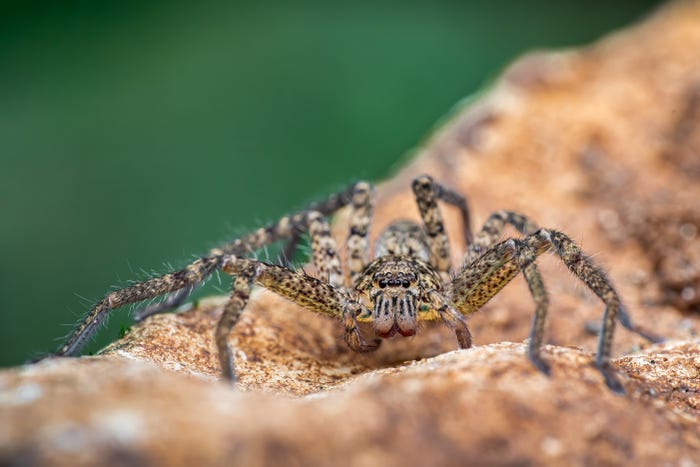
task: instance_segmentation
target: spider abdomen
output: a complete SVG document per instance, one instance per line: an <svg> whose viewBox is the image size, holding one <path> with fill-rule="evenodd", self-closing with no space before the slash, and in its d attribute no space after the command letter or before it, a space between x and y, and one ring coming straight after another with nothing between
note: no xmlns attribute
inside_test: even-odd
<svg viewBox="0 0 700 467"><path fill-rule="evenodd" d="M419 225L409 220L399 220L390 224L379 236L376 241L375 250L375 256L379 258L385 256L407 256L417 258L425 262L429 262L430 251L424 231Z"/></svg>

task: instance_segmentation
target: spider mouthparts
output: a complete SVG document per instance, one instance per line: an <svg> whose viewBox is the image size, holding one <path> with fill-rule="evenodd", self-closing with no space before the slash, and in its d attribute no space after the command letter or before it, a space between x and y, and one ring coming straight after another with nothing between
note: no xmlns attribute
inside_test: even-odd
<svg viewBox="0 0 700 467"><path fill-rule="evenodd" d="M416 335L416 310L418 309L417 296L417 292L410 290L404 290L403 288L391 293L378 293L374 299L373 318L375 334L382 338L390 338L398 333L405 337Z"/></svg>
<svg viewBox="0 0 700 467"><path fill-rule="evenodd" d="M394 323L392 327L387 331L381 331L377 330L376 333L379 337L384 338L389 338L395 335L397 332L403 336L406 337L414 336L416 333L416 329L401 329L398 324L399 323Z"/></svg>
<svg viewBox="0 0 700 467"><path fill-rule="evenodd" d="M395 335L399 330L398 325L394 322L393 326L386 331L376 330L376 333L379 337L384 338L389 338Z"/></svg>

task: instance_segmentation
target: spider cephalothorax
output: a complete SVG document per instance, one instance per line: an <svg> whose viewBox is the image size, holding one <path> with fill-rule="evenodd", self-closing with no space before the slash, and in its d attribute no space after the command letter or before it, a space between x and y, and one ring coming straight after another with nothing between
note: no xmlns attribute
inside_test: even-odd
<svg viewBox="0 0 700 467"><path fill-rule="evenodd" d="M525 217L510 211L495 211L475 235L471 232L469 211L465 197L435 182L429 175L415 178L412 186L423 224L398 219L376 238L374 259L370 260L368 235L373 207L372 186L366 182L359 182L319 203L215 249L182 269L109 293L94 306L56 353L60 356L76 354L112 309L169 293L164 302L146 307L135 314L137 320L173 308L183 301L196 286L218 268L234 277L231 295L216 329L215 335L222 371L226 378L235 382L234 362L227 337L246 306L253 284L262 286L308 309L339 319L345 328L345 339L350 348L361 353L376 350L382 340L365 341L357 322L372 322L377 337L415 336L419 320L441 320L454 331L460 348L471 347L471 336L464 318L478 310L521 271L526 280L535 303L535 315L528 345L528 355L535 366L547 374L550 368L540 357L548 300L535 259L550 250L606 304L595 361L609 387L620 392L623 388L610 371L609 362L615 321L649 339L654 339L633 325L609 279L579 248L568 236L555 230L539 228ZM287 239L285 252L291 256L303 232L311 236L312 258L317 271L315 276L281 265L266 263L245 256L269 243ZM461 264L454 268L451 263L450 247L437 202L442 201L460 209L464 227L463 234L467 249ZM350 210L344 274L335 241L331 236L327 217L347 206ZM506 223L512 225L523 237L499 241Z"/></svg>
<svg viewBox="0 0 700 467"><path fill-rule="evenodd" d="M369 270L376 270L371 276L369 281L371 285L368 291L370 301L372 305L372 312L371 317L376 335L383 338L391 337L398 332L404 336L415 336L418 317L419 303L423 296L426 286L424 278L419 281L420 269L432 272L427 264L421 264L421 261L407 256L387 256L376 260L370 266Z"/></svg>

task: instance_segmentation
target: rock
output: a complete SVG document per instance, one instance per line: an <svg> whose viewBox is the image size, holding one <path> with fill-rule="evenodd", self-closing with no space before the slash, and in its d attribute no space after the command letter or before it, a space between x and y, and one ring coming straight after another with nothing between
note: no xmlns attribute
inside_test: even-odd
<svg viewBox="0 0 700 467"><path fill-rule="evenodd" d="M298 398L256 391L239 391L219 382L162 369L158 365L115 355L53 360L3 373L1 380L3 432L1 449L4 463L53 465L156 464L318 465L323 464L368 465L487 464L623 464L660 465L667 461L693 466L700 444L697 429L700 341L656 345L654 350L619 359L615 364L629 376L625 398L609 391L591 364L591 354L577 349L547 346L544 354L553 365L550 378L538 373L524 356L525 345L506 342L475 347L345 378L332 389L323 389Z"/></svg>
<svg viewBox="0 0 700 467"><path fill-rule="evenodd" d="M46 361L0 372L0 465L224 464L347 465L575 464L698 465L700 448L700 350L699 325L700 263L698 158L700 90L700 2L681 1L669 4L641 24L578 51L530 55L513 64L489 92L454 115L395 177L379 185L374 233L398 216L418 216L409 188L411 179L424 172L469 196L476 228L496 209L517 209L542 225L566 231L608 271L635 322L668 340L654 345L621 328L615 336L613 364L625 388L625 396L610 392L591 363L603 305L553 257L542 258L541 269L552 300L544 358L552 365L552 376L541 375L526 358L523 340L528 334L534 308L523 280L517 279L469 321L476 347L458 351L454 334L442 326L423 326L415 338L390 340L375 354L359 355L347 350L339 323L300 309L267 291L257 290L231 338L241 383L236 388L221 382L212 334L225 297L212 297L187 311L150 317L97 356ZM446 207L447 227L455 240L454 261L459 262L459 217ZM333 232L342 238L344 219L340 216Z"/></svg>

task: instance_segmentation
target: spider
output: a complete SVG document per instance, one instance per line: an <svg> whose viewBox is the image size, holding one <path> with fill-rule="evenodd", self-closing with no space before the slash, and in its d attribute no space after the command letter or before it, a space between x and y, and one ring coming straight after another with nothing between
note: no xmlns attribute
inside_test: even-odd
<svg viewBox="0 0 700 467"><path fill-rule="evenodd" d="M610 365L611 346L616 318L625 327L652 341L656 340L633 324L612 284L604 272L591 261L569 237L559 231L538 227L526 217L515 212L502 210L492 213L479 232L473 235L470 226L470 212L465 197L436 182L427 174L413 180L412 187L422 220L422 225L406 220L392 222L376 239L374 259L370 259L368 234L373 211L373 186L362 180L321 202L221 246L179 270L113 291L97 302L54 355L61 356L75 355L114 308L168 294L163 302L142 308L134 314L137 321L177 306L202 282L218 268L233 276L232 292L215 330L215 340L223 376L231 382L237 381L228 335L240 318L255 284L262 286L310 310L342 321L346 344L357 353L377 350L383 338L415 335L420 320L440 320L454 331L459 347L465 350L473 344L465 317L476 312L521 271L535 303L535 312L527 350L530 361L543 373L549 374L549 366L540 355L549 301L535 260L539 255L551 251L605 303L595 362L608 386L619 393L623 390ZM271 243L286 239L285 254L291 256L304 232L310 236L312 257L317 276L293 269L287 264L272 264L245 256ZM467 249L461 267L452 270L449 243L437 201L456 207L461 212ZM350 208L346 263L347 277L343 272L335 241L330 234L328 217L345 206ZM375 337L367 341L360 331L358 322L373 322ZM524 237L499 240L506 224L512 225Z"/></svg>

